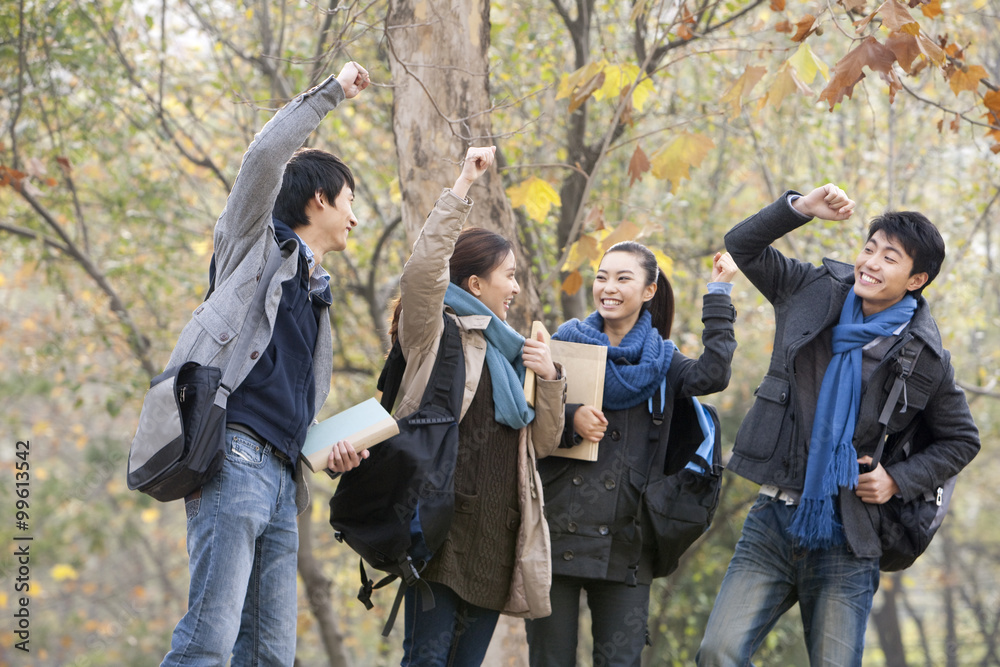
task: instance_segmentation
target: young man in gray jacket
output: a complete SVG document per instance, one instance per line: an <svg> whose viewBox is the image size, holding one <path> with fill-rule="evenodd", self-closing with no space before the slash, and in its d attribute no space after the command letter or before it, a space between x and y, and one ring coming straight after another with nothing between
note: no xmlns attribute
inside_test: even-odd
<svg viewBox="0 0 1000 667"><path fill-rule="evenodd" d="M332 297L328 275L319 263L326 252L345 250L349 231L358 223L351 208L355 180L340 158L316 149L298 150L330 110L370 85L367 71L352 61L341 72L286 104L260 131L247 150L230 196L215 228L211 277L214 290L183 330L167 367L187 361L222 367L229 362L241 364L237 387L228 399L225 460L219 474L185 499L190 576L188 611L176 626L164 665L201 665L248 664L290 665L294 663L297 619L296 564L298 541L296 517L309 501L298 458L305 434L328 395L333 364L329 313ZM281 252L281 264L269 284L264 317L254 332L247 359L229 359L269 252ZM343 472L358 465L360 458L346 442L336 444L328 462L332 471Z"/></svg>
<svg viewBox="0 0 1000 667"><path fill-rule="evenodd" d="M763 486L751 509L707 625L697 660L700 666L747 665L781 615L799 603L811 665L861 665L866 624L879 579L881 505L897 494L906 502L940 486L972 460L980 448L979 437L963 393L956 387L952 365L922 291L939 272L946 250L935 226L918 212L891 212L874 219L854 266L826 259L820 267L786 257L769 244L813 219L846 220L855 206L840 188L828 184L803 197L791 191L726 234L726 246L739 267L775 308L776 329L770 367L755 393L756 401L741 425L728 469ZM878 416L898 375L900 353L907 344L921 349L887 428L891 438L919 417L930 444L904 459L889 447L873 471L859 473L859 464L868 464L883 432Z"/></svg>

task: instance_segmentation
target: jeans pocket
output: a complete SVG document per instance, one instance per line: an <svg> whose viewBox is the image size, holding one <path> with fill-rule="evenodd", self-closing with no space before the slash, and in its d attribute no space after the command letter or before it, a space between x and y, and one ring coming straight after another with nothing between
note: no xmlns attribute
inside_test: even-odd
<svg viewBox="0 0 1000 667"><path fill-rule="evenodd" d="M227 435L229 442L229 447L227 453L227 460L235 464L256 467L262 467L264 460L264 446L239 432L230 431Z"/></svg>
<svg viewBox="0 0 1000 667"><path fill-rule="evenodd" d="M192 494L185 498L185 509L187 522L197 517L200 510L201 496L199 491L196 497Z"/></svg>

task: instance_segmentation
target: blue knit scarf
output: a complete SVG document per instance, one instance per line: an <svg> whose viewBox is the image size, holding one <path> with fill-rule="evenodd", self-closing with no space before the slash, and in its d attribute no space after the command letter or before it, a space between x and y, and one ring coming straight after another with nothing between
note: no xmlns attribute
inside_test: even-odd
<svg viewBox="0 0 1000 667"><path fill-rule="evenodd" d="M523 428L534 419L534 411L526 402L523 387L525 372L522 356L524 338L499 318L481 301L457 285L449 283L444 302L460 316L475 315L490 315L492 318L484 333L487 341L486 361L491 376L496 421L516 429Z"/></svg>
<svg viewBox="0 0 1000 667"><path fill-rule="evenodd" d="M853 444L862 386L862 348L876 338L892 335L896 329L911 319L916 307L916 299L908 295L896 304L870 317L863 317L861 301L852 288L844 304L839 322L833 329L832 338L833 356L823 377L811 436L803 495L788 530L807 549L825 549L844 542L845 538L835 507L839 488L855 489L858 477L857 452Z"/></svg>
<svg viewBox="0 0 1000 667"><path fill-rule="evenodd" d="M646 401L659 386L669 370L675 347L672 341L663 339L658 330L652 326L650 311L643 310L637 322L617 346L611 346L609 338L604 332L604 319L595 311L584 320L572 319L560 326L552 338L565 341L608 346L603 408L613 410L626 409Z"/></svg>

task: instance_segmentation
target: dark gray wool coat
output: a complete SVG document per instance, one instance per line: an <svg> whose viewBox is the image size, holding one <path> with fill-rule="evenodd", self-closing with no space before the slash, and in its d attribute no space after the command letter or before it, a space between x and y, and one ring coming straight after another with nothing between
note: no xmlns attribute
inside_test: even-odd
<svg viewBox="0 0 1000 667"><path fill-rule="evenodd" d="M853 265L825 259L820 267L786 257L769 244L809 221L790 206L787 194L736 226L725 235L726 247L739 267L774 307L776 323L773 351L768 370L755 392L756 400L739 429L728 469L754 482L797 492L803 489L813 419L822 378L831 358L831 333L854 281ZM937 487L968 464L980 449L979 436L963 392L956 386L949 352L943 348L940 334L925 299L920 296L914 316L868 379L862 397L854 438L859 457L872 454L882 433L877 418L899 372L897 358L904 343L915 338L924 344L911 377L906 382L907 411L894 411L889 423L889 439L882 463L899 487L905 501ZM841 490L839 502L849 548L859 557L880 557L881 506L863 503L852 490ZM892 447L892 436L920 417L931 441L927 448L902 461Z"/></svg>

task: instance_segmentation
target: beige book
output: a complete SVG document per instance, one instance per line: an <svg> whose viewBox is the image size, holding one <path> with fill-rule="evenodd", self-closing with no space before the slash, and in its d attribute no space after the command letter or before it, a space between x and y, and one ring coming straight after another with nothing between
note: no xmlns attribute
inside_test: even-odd
<svg viewBox="0 0 1000 667"><path fill-rule="evenodd" d="M302 454L312 472L319 472L327 469L327 461L334 444L345 439L358 452L380 443L399 433L397 422L381 405L375 398L371 398L316 424L309 429L302 451Z"/></svg>
<svg viewBox="0 0 1000 667"><path fill-rule="evenodd" d="M541 322L535 321L532 326L532 336L540 329L549 345L553 361L561 365L567 381L567 393L566 402L590 405L603 409L603 398L607 353L607 346L568 342L551 339ZM550 455L589 461L596 461L598 457L598 442L585 440L571 448L558 448ZM525 393L533 405L535 386L534 376L530 382L526 372Z"/></svg>

